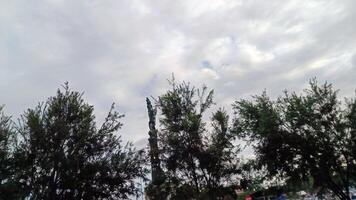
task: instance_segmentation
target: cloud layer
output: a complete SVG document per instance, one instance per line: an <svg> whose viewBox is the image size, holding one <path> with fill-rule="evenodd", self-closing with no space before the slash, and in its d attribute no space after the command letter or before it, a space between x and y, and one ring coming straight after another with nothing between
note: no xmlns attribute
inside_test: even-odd
<svg viewBox="0 0 356 200"><path fill-rule="evenodd" d="M6 111L17 117L26 109L54 94L56 89L65 81L69 81L73 88L85 92L85 98L96 107L98 120L102 119L110 106L111 102L116 102L120 111L126 114L121 132L126 139L137 141L147 136L145 96L158 95L168 88L167 80L173 72L177 79L189 81L197 85L205 84L216 90L216 100L220 105L228 108L234 100L248 97L265 89L272 95L276 96L286 89L299 91L306 86L309 78L316 77L321 81L327 80L335 84L343 96L352 96L356 87L356 1L351 0L333 1L312 0L302 1L297 0L281 1L194 0L186 1L122 0L64 1L54 0L25 2L13 0L0 2L0 89L1 93L0 104L6 104Z"/></svg>

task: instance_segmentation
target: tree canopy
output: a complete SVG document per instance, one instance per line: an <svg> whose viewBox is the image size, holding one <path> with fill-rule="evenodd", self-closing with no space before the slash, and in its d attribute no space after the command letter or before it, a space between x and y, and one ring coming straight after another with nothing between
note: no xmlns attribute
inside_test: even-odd
<svg viewBox="0 0 356 200"><path fill-rule="evenodd" d="M144 178L145 172L143 168L144 158L144 152L135 150L131 144L122 145L120 138L115 132L123 125L119 120L123 117L112 107L103 124L98 128L95 123L94 108L84 101L81 93L70 90L67 83L62 90L57 90L57 95L49 98L46 102L24 113L18 132L19 141L14 154L17 170L15 178L21 185L24 195L33 199L109 199L126 198L130 195L138 194L138 190L135 184L135 179Z"/></svg>
<svg viewBox="0 0 356 200"><path fill-rule="evenodd" d="M160 112L159 121L161 128L158 133L158 140L160 152L160 157L163 164L167 187L174 199L214 199L226 195L224 184L230 185L235 183L235 179L232 179L233 175L238 173L237 166L238 160L236 156L238 148L231 144L235 137L229 132L229 118L226 112L222 109L213 113L211 119L211 130L207 126L208 121L204 120L206 111L213 105L213 90L208 91L207 87L203 87L199 90L185 82L178 84L173 80L171 82L171 89L156 99L156 103L157 107ZM230 191L231 196L235 193Z"/></svg>
<svg viewBox="0 0 356 200"><path fill-rule="evenodd" d="M334 90L331 84L326 83L320 86L315 80L310 81L310 88L306 89L303 94L299 95L294 92L285 92L285 94L274 101L269 98L265 91L262 95L256 96L251 100L242 100L235 102L234 107L236 114L234 122L234 132L252 143L257 157L256 162L261 166L266 166L268 171L271 176L279 175L287 179L296 181L301 180L307 181L311 176L314 181L314 188L325 188L330 189L335 195L341 199L350 199L348 194L350 185L355 184L356 168L355 146L356 138L356 103L355 99L349 99L341 102L337 97L338 91Z"/></svg>
<svg viewBox="0 0 356 200"><path fill-rule="evenodd" d="M11 118L3 112L3 106L0 106L0 199L14 199L19 197L18 194L17 185L13 178L15 171L13 167L13 156L12 151L15 138L15 132L12 126Z"/></svg>
<svg viewBox="0 0 356 200"><path fill-rule="evenodd" d="M350 200L350 188L356 186L356 98L340 99L339 94L329 83L319 84L314 78L310 82L309 87L300 94L286 91L276 99L271 99L266 91L249 99L236 100L232 107L233 117L228 116L229 110L217 107L214 101L214 92L205 86L198 88L186 82L177 83L173 78L170 82L170 88L158 97L146 98L148 113L148 153L143 149L137 150L131 142L124 143L119 133L124 115L120 114L113 104L102 124L97 125L93 106L85 101L82 93L70 89L67 83L53 96L36 106L25 111L16 124L4 111L0 105L0 199L128 199L140 194L139 180L148 181L147 177L149 170L152 178L144 191L150 200L179 199L237 199L236 189L245 192L238 198L243 198L245 194L267 195L281 193L283 189L295 192L307 187L320 195L329 190L340 200ZM248 146L254 150L256 156L245 161L240 157L241 149L239 140L245 140ZM151 168L147 168L148 160Z"/></svg>

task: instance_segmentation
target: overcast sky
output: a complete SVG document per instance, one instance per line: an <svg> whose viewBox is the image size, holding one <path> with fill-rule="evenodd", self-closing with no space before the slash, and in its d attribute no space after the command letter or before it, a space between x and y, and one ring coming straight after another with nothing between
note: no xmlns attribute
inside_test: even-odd
<svg viewBox="0 0 356 200"><path fill-rule="evenodd" d="M40 1L0 0L0 104L5 104L5 111L16 118L25 110L55 94L57 88L67 80L73 89L85 92L85 99L95 106L97 117L101 122L113 102L117 103L118 110L126 115L123 128L120 132L125 138L134 141L140 141L147 136L147 123L145 97L150 95L157 96L168 88L167 80L173 72L178 80L185 80L199 86L205 83L209 88L215 89L217 106L229 107L234 100L261 93L265 88L271 96L277 96L285 89L299 91L305 88L310 78L317 77L319 81L328 80L341 90L342 96L353 96L356 88L356 0L297 0L293 1L283 0L240 0L189 0L183 1L161 0L74 0L62 1L54 0Z"/></svg>

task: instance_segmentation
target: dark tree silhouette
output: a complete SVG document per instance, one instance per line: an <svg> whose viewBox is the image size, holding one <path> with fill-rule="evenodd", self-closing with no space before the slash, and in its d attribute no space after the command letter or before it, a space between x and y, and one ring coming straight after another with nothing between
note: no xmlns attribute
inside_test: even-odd
<svg viewBox="0 0 356 200"><path fill-rule="evenodd" d="M216 199L219 197L223 197L226 193L223 183L232 183L236 184L237 179L236 174L241 174L239 163L238 155L239 149L237 144L233 144L234 139L234 135L229 131L229 127L228 123L229 117L224 109L220 109L214 113L211 119L212 128L212 132L207 138L206 144L203 150L199 156L200 167L203 174L204 180L206 184L206 195L205 199ZM229 191L227 192L233 193L233 191Z"/></svg>
<svg viewBox="0 0 356 200"><path fill-rule="evenodd" d="M15 133L11 125L12 125L10 118L4 114L3 110L3 106L0 106L0 199L15 199L20 197L19 191L17 189L17 184L13 181L13 177L14 173L13 164L12 151L14 143L14 135Z"/></svg>
<svg viewBox="0 0 356 200"><path fill-rule="evenodd" d="M145 173L143 167L144 159L144 151L136 151L130 143L122 146L120 137L115 134L122 125L119 121L122 116L112 107L103 124L98 129L95 123L94 108L83 100L81 93L71 91L66 83L63 90L58 90L57 95L49 98L45 104L41 104L34 109L30 109L23 115L21 124L19 128L19 143L16 148L15 155L17 171L16 180L21 183L25 195L31 199L124 199L131 195L139 194L135 183L136 179L143 178Z"/></svg>
<svg viewBox="0 0 356 200"><path fill-rule="evenodd" d="M156 128L156 119L157 109L153 107L151 102L148 97L147 99L146 97L146 102L148 111L149 123L149 151L151 167L151 182L147 188L146 189L146 193L150 198L152 200L161 200L166 199L168 194L167 193L162 185L164 183L165 179L163 171L161 167L160 153L158 145L158 131Z"/></svg>
<svg viewBox="0 0 356 200"><path fill-rule="evenodd" d="M257 157L257 161L260 166L266 166L270 175L275 175L280 174L285 178L292 182L303 180L308 181L311 177L314 181L314 187L325 188L329 189L340 199L350 200L349 194L349 187L355 184L356 172L356 103L355 99L347 100L344 105L337 97L337 91L333 90L332 85L327 83L323 85L319 86L315 80L311 80L309 88L301 95L285 92L285 95L272 102L265 92L260 96L255 96L253 100L249 101L245 100L238 101L233 105L236 112L234 131L242 137L253 142Z"/></svg>
<svg viewBox="0 0 356 200"><path fill-rule="evenodd" d="M156 102L159 112L160 131L158 133L160 156L164 169L166 180L162 186L164 191L168 191L172 199L216 199L227 194L225 184L230 184L235 180L233 175L238 173L237 166L237 160L235 148L232 144L234 137L229 131L228 120L228 116L222 109L213 114L212 121L212 129L208 129L204 117L205 112L213 105L213 91L208 91L206 87L199 89L194 88L188 83L176 84L173 79L170 83L172 88L162 95L157 98ZM231 191L227 193L234 194Z"/></svg>

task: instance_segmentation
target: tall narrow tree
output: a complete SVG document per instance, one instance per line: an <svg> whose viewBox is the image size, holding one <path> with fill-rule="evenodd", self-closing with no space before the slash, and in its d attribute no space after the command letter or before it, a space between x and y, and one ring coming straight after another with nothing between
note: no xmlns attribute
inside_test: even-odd
<svg viewBox="0 0 356 200"><path fill-rule="evenodd" d="M150 185L146 188L146 193L149 197L152 200L162 200L166 199L166 194L164 186L162 184L164 183L165 179L163 171L161 167L160 153L158 145L158 131L156 128L156 117L157 109L153 107L151 102L148 97L147 99L146 97L146 102L148 111L149 123L148 122L149 128L149 151L151 167L151 181Z"/></svg>

